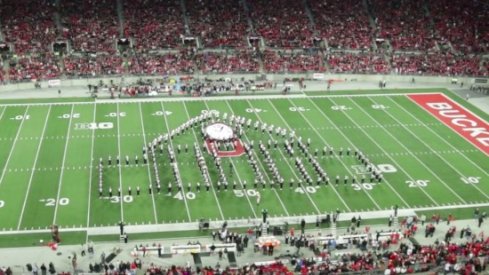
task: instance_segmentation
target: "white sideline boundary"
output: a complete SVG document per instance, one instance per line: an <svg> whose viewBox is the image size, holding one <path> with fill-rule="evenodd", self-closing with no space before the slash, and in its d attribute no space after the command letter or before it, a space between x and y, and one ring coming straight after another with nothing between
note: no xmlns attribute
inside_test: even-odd
<svg viewBox="0 0 489 275"><path fill-rule="evenodd" d="M305 98L324 98L363 97L388 96L404 96L410 94L428 94L426 93L404 93L401 92L397 93L392 93L384 94L380 93L362 94L349 94L340 95L336 94L318 95L295 94L281 95L283 94L243 95L199 97L188 97L184 96L180 97L167 97L163 98L159 97L151 98L145 98L101 99L96 99L95 101L73 102L65 101L67 102L37 103L6 103L0 104L0 107L25 106L38 106L61 105L81 105L104 104L127 103L161 102L172 102L195 101L209 101L232 100L249 100L272 99L282 99ZM445 89L444 87L439 89Z"/></svg>
<svg viewBox="0 0 489 275"><path fill-rule="evenodd" d="M186 231L198 230L198 222L186 222L184 223L141 224L140 225L126 224L125 229L128 234L141 233L163 232ZM415 216L417 211L433 211L468 208L480 208L489 206L489 202L483 203L446 205L442 206L432 206L409 208L398 208L398 217ZM350 221L353 216L357 217L361 216L364 221L370 219L386 219L393 214L393 210L389 209L373 211L364 211L340 213L337 221ZM117 235L119 232L119 226L115 223L114 225L97 227L60 227L59 232L73 232L86 231L88 235ZM272 217L268 218L270 225L283 225L285 221L291 224L299 224L303 218L308 223L316 223L318 216L323 216L328 213L321 214L305 215L282 217ZM229 228L246 227L252 227L261 224L261 218L252 218L246 219L242 219L226 220ZM21 234L51 233L50 229L33 229L31 230L6 230L0 231L0 235ZM210 220L210 230L221 228L224 220Z"/></svg>

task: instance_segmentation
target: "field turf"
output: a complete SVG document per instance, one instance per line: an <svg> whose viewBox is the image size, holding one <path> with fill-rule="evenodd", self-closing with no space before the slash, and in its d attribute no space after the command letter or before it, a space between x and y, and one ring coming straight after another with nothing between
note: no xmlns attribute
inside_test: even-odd
<svg viewBox="0 0 489 275"><path fill-rule="evenodd" d="M450 209L477 203L489 203L489 160L488 156L402 94L369 95L364 94L353 97L341 96L269 99L265 97L225 100L162 101L119 103L78 102L5 104L0 107L0 231L14 234L24 230L45 229L52 224L78 229L114 225L122 220L127 224L154 224L196 221L200 219L225 220L240 218L260 218L262 209L267 209L271 217L311 215L339 210L348 212L390 209L394 205L404 208L446 207ZM282 146L269 152L285 182L284 188L253 188L254 173L245 156L222 159L224 171L230 184L235 181L239 182L237 190L218 191L215 184L218 172L210 157L206 153L206 160L213 185L209 192L195 190L195 183L204 183L192 150L176 155L184 188L183 192L166 193L167 183L173 179L168 159L161 157L158 162L162 190L159 195L154 189L155 174L152 167L142 164L142 146L199 114L204 110L217 110L221 114L235 115L294 131L305 140L311 138L310 153L319 148L317 160L330 177L331 184L318 186L313 175L313 186L297 185L300 174ZM366 173L358 159L352 156L356 148L364 153L372 163L386 171L382 182L371 182L368 173L364 184L359 183L362 173ZM200 127L173 138L173 146L197 143L202 144ZM99 171L97 166L101 157L105 162L110 155L114 161L117 155L121 155L121 165L105 166L103 174L104 194L101 198L98 192ZM276 134L246 129L241 141L265 142ZM262 155L255 149L260 168L266 175L267 180L271 178ZM314 175L313 168L303 155L297 154L302 157L308 173ZM334 153L322 155L323 146L334 147ZM111 198L105 193L110 185L115 195ZM484 120L488 121L488 115L474 110ZM288 186L291 177L297 184L292 188ZM138 185L142 189L139 196L134 193ZM255 198L259 191L261 199L258 206ZM125 165L125 155L130 157L130 165ZM334 182L336 175L340 175L340 185ZM243 190L242 184L246 180L249 190ZM133 160L137 154L140 160L137 166ZM352 155L346 156L347 147L352 149ZM154 191L149 195L148 187L151 183ZM342 183L345 175L349 178L348 184ZM122 197L117 196L117 188L122 190ZM357 177L357 183L351 184L352 177ZM133 190L131 197L127 191L130 186ZM189 182L192 186L192 190L186 190ZM231 162L233 169L228 169Z"/></svg>

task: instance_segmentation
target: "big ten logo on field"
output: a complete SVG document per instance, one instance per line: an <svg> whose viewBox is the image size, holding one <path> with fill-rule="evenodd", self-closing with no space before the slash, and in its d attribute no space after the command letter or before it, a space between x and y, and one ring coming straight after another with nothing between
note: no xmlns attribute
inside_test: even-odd
<svg viewBox="0 0 489 275"><path fill-rule="evenodd" d="M374 169L378 172L385 173L393 173L397 172L397 170L393 165L389 164L377 164L379 165L374 165L373 168ZM369 172L367 167L363 165L352 165L351 167L356 174L368 174L372 172Z"/></svg>
<svg viewBox="0 0 489 275"><path fill-rule="evenodd" d="M76 123L74 124L75 130L89 130L108 129L112 129L113 127L113 123L111 122L101 122L99 123L94 122L90 123Z"/></svg>

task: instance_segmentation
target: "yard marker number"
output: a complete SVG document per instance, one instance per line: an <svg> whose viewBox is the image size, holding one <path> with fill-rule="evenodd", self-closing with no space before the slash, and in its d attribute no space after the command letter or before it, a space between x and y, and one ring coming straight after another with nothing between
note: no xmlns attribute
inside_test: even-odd
<svg viewBox="0 0 489 275"><path fill-rule="evenodd" d="M342 111L349 110L352 108L347 107L344 105L335 105L331 107L331 109L337 111Z"/></svg>
<svg viewBox="0 0 489 275"><path fill-rule="evenodd" d="M249 189L247 190L246 190L246 194L251 197L257 196L257 191L253 189ZM245 190L234 190L234 195L235 193L236 197L243 197L245 196L245 192L244 192Z"/></svg>
<svg viewBox="0 0 489 275"><path fill-rule="evenodd" d="M480 177L470 176L468 177L461 177L460 179L466 184L478 184L480 181Z"/></svg>
<svg viewBox="0 0 489 275"><path fill-rule="evenodd" d="M60 116L57 117L60 118L65 119L76 118L80 118L80 113L76 113L70 114L71 113L68 113L64 114Z"/></svg>
<svg viewBox="0 0 489 275"><path fill-rule="evenodd" d="M0 200L0 208L4 207L5 203L3 200Z"/></svg>
<svg viewBox="0 0 489 275"><path fill-rule="evenodd" d="M45 206L55 206L56 204L56 199L54 198L48 198L46 199L41 199L40 201L45 203ZM64 206L68 205L70 201L69 198L61 198L58 200L58 204L62 206Z"/></svg>
<svg viewBox="0 0 489 275"><path fill-rule="evenodd" d="M352 186L355 191L359 191L363 189L366 190L372 190L375 184L376 183L360 183L362 184L354 183L356 184L352 184Z"/></svg>
<svg viewBox="0 0 489 275"><path fill-rule="evenodd" d="M244 110L248 113L256 113L265 112L265 110L258 108L247 108Z"/></svg>
<svg viewBox="0 0 489 275"><path fill-rule="evenodd" d="M303 107L289 107L289 110L293 112L303 112L308 111L311 109L307 109Z"/></svg>
<svg viewBox="0 0 489 275"><path fill-rule="evenodd" d="M13 120L26 120L30 119L30 115L18 115L9 119Z"/></svg>
<svg viewBox="0 0 489 275"><path fill-rule="evenodd" d="M404 181L409 185L410 188L423 187L427 187L429 180L408 180Z"/></svg>
<svg viewBox="0 0 489 275"><path fill-rule="evenodd" d="M202 110L201 113L204 114L204 115L209 113L209 114L217 116L219 115L219 111L212 109L210 110Z"/></svg>
<svg viewBox="0 0 489 275"><path fill-rule="evenodd" d="M129 195L126 195L122 196L122 198L123 202L128 203L134 202L133 201L133 196ZM120 203L121 197L117 196L113 196L111 197L110 198L110 202L113 203Z"/></svg>
<svg viewBox="0 0 489 275"><path fill-rule="evenodd" d="M173 113L169 111L155 111L157 112L153 113L154 116L159 116L170 115Z"/></svg>
<svg viewBox="0 0 489 275"><path fill-rule="evenodd" d="M192 200L196 198L196 197L195 193L191 192L188 192L185 194L185 198L189 200ZM178 192L173 198L180 200L184 200L184 198L182 194L182 192Z"/></svg>
<svg viewBox="0 0 489 275"><path fill-rule="evenodd" d="M108 117L125 117L126 115L126 113L124 112L120 112L118 113L116 112L112 112L107 115L105 116Z"/></svg>
<svg viewBox="0 0 489 275"><path fill-rule="evenodd" d="M316 187L310 186L308 186L303 188L301 187L297 187L295 190L296 193L306 194L304 193L306 192L311 194L316 193Z"/></svg>
<svg viewBox="0 0 489 275"><path fill-rule="evenodd" d="M375 104L371 106L373 107L371 108L378 110L384 110L389 108L390 107L380 104Z"/></svg>

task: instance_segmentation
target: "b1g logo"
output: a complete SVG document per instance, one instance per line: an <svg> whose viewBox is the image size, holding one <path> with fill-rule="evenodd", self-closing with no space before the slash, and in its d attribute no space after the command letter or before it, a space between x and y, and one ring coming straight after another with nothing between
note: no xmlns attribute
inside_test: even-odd
<svg viewBox="0 0 489 275"><path fill-rule="evenodd" d="M113 123L111 122L103 122L97 123L93 122L91 123L75 123L75 130L89 130L108 129L112 129L113 127Z"/></svg>
<svg viewBox="0 0 489 275"><path fill-rule="evenodd" d="M397 170L393 165L389 164L379 164L375 166L372 168L378 171L378 172L387 173L393 173L397 172ZM368 174L370 173L367 168L363 165L354 165L350 167L354 170L354 172L357 174Z"/></svg>

